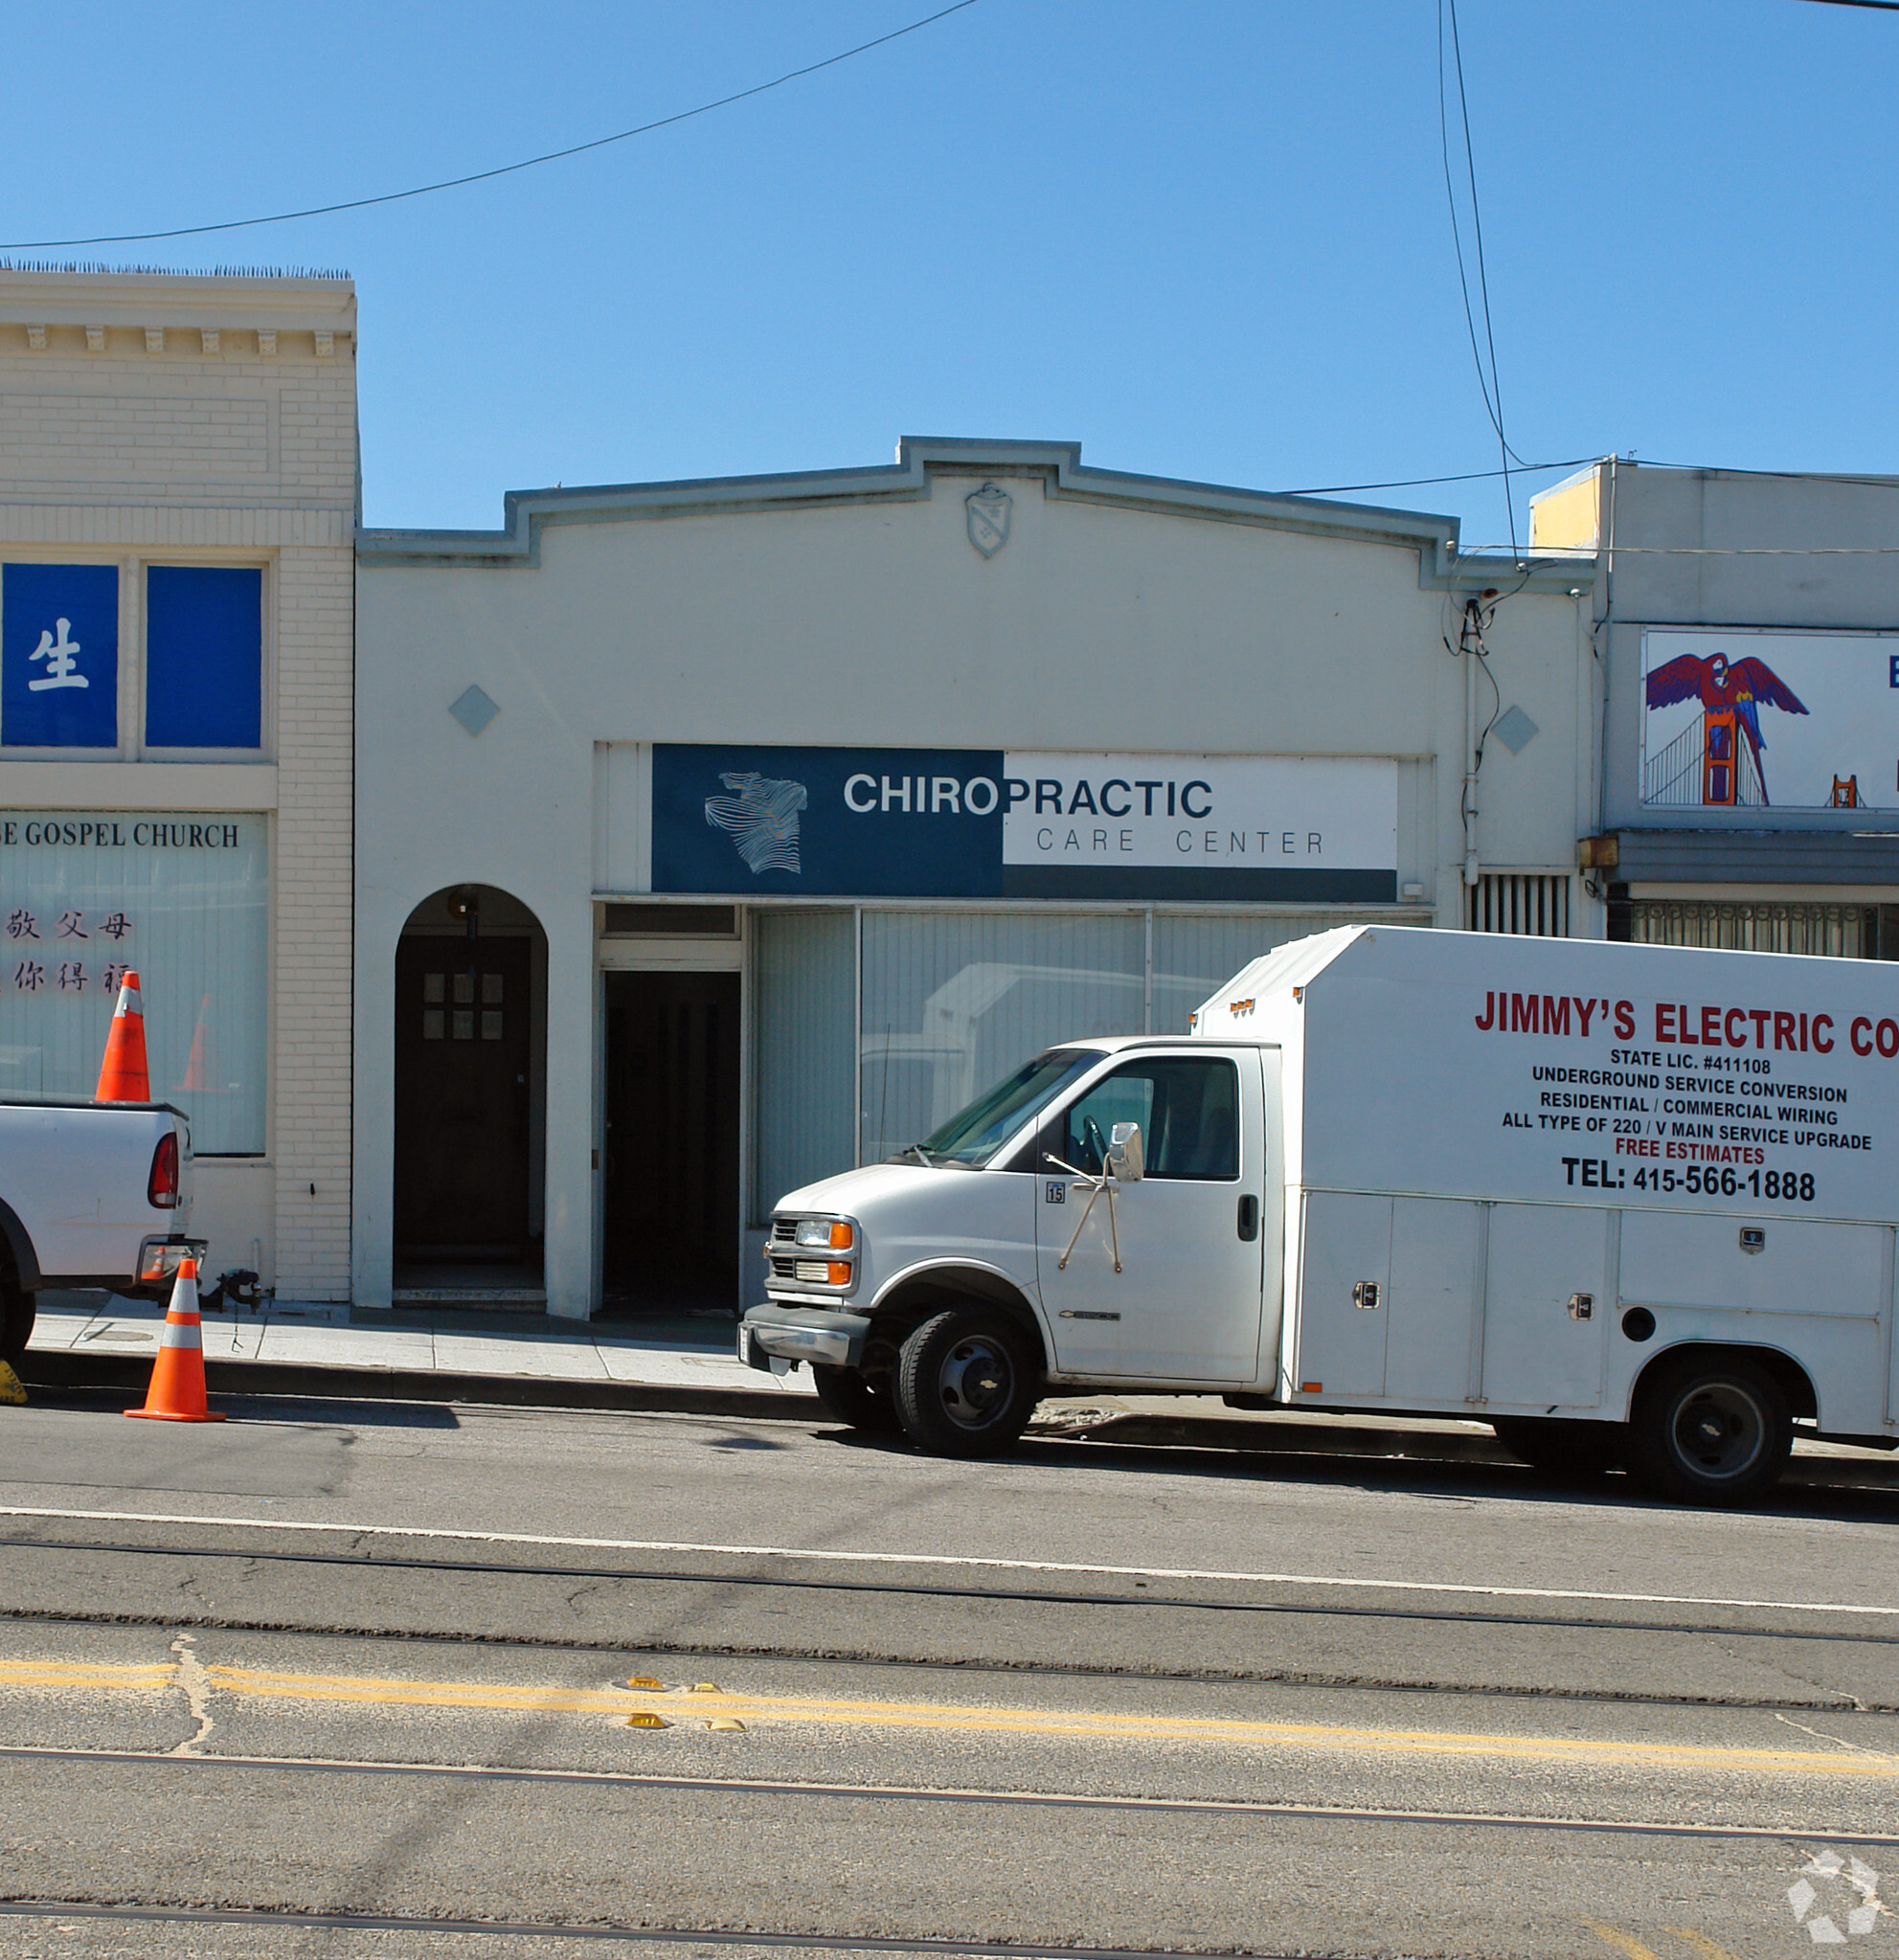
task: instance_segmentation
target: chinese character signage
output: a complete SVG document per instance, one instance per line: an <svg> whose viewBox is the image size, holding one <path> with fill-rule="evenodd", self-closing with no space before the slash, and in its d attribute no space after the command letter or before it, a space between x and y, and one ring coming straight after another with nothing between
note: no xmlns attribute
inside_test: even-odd
<svg viewBox="0 0 1899 1960"><path fill-rule="evenodd" d="M1397 765L1379 759L660 745L652 750L651 888L667 892L760 892L867 896L1004 896L1126 900L1183 899L1372 903L1395 901Z"/></svg>
<svg viewBox="0 0 1899 1960"><path fill-rule="evenodd" d="M95 812L41 813L0 810L0 1093L90 1096L94 1089L119 986L130 968L141 974L153 1094L187 1111L196 1151L208 1155L248 1155L263 1150L268 910L267 820L260 816Z"/></svg>
<svg viewBox="0 0 1899 1960"><path fill-rule="evenodd" d="M1705 823L1710 813L1771 822L1773 810L1899 810L1899 638L1861 635L1650 629L1643 636L1641 804L1649 818Z"/></svg>
<svg viewBox="0 0 1899 1960"><path fill-rule="evenodd" d="M262 690L261 573L258 568L152 566L147 572L146 744L153 748L256 749L260 745Z"/></svg>
<svg viewBox="0 0 1899 1960"><path fill-rule="evenodd" d="M117 748L119 570L114 566L8 563L0 571L0 746L47 748Z"/></svg>

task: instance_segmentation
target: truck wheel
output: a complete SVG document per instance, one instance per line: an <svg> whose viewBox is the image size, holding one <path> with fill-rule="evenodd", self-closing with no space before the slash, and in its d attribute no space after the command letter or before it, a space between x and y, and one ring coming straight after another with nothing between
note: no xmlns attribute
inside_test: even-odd
<svg viewBox="0 0 1899 1960"><path fill-rule="evenodd" d="M16 1371L24 1359L36 1317L35 1295L18 1287L10 1277L0 1279L0 1359Z"/></svg>
<svg viewBox="0 0 1899 1960"><path fill-rule="evenodd" d="M1640 1390L1633 1415L1631 1467L1652 1493L1680 1501L1710 1505L1738 1504L1762 1495L1777 1480L1790 1453L1794 1429L1786 1399L1768 1372L1745 1359L1698 1361L1690 1354L1663 1370Z"/></svg>
<svg viewBox="0 0 1899 1960"><path fill-rule="evenodd" d="M1502 1416L1491 1419L1498 1439L1516 1456L1548 1476L1578 1477L1599 1477L1622 1466L1628 1453L1628 1437L1623 1425L1585 1420L1563 1420Z"/></svg>
<svg viewBox="0 0 1899 1960"><path fill-rule="evenodd" d="M888 1376L872 1381L854 1369L812 1363L812 1372L817 1398L825 1415L838 1424L869 1433L893 1433L900 1427Z"/></svg>
<svg viewBox="0 0 1899 1960"><path fill-rule="evenodd" d="M977 1458L1001 1453L1019 1437L1039 1399L1039 1379L1022 1337L1005 1317L972 1308L956 1308L936 1315L915 1329L902 1345L895 1380L895 1405L904 1431L915 1444L936 1454Z"/></svg>

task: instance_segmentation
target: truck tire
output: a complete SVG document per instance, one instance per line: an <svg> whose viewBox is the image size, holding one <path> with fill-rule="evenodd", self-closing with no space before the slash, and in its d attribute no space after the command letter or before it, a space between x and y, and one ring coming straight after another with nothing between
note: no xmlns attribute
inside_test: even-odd
<svg viewBox="0 0 1899 1960"><path fill-rule="evenodd" d="M868 1433L889 1434L897 1431L899 1424L889 1376L872 1380L853 1369L813 1363L812 1372L816 1396L825 1415L835 1423Z"/></svg>
<svg viewBox="0 0 1899 1960"><path fill-rule="evenodd" d="M1679 1501L1708 1505L1739 1505L1765 1494L1777 1480L1791 1453L1793 1420L1784 1395L1767 1370L1745 1358L1697 1360L1691 1352L1660 1370L1639 1391L1631 1422L1631 1470L1653 1494Z"/></svg>
<svg viewBox="0 0 1899 1960"><path fill-rule="evenodd" d="M0 1279L0 1359L16 1371L23 1362L34 1324L36 1313L35 1295L17 1286L10 1273Z"/></svg>
<svg viewBox="0 0 1899 1960"><path fill-rule="evenodd" d="M1039 1399L1039 1372L1019 1331L1003 1316L977 1308L955 1308L937 1314L915 1329L902 1344L895 1379L895 1407L904 1431L916 1446L935 1454L970 1458L998 1454L1018 1439Z"/></svg>
<svg viewBox="0 0 1899 1960"><path fill-rule="evenodd" d="M1499 1416L1491 1420L1499 1440L1517 1457L1549 1476L1581 1478L1599 1477L1624 1465L1629 1450L1628 1436L1624 1425L1606 1422Z"/></svg>

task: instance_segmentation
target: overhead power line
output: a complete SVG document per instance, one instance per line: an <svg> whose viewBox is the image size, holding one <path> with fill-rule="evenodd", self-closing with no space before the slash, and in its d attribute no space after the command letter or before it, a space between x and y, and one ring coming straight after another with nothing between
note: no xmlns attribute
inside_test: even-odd
<svg viewBox="0 0 1899 1960"><path fill-rule="evenodd" d="M976 4L978 0L954 0L952 4L898 29L753 86L628 129L487 169L380 194L277 214L140 233L24 240L0 245L0 252L55 250L96 245L143 243L294 221L385 205L492 180L624 142L712 113L811 76L918 32Z"/></svg>
<svg viewBox="0 0 1899 1960"><path fill-rule="evenodd" d="M1512 552L1517 551L1517 536L1509 480L1511 461L1523 462L1511 448L1505 431L1491 314L1466 91L1462 67L1455 0L1437 0L1437 50L1440 148L1461 292L1471 346L1486 413L1499 441ZM1464 253L1450 155L1450 135L1445 57L1445 28L1448 10L1451 53L1458 98L1462 148L1470 203L1480 301L1483 321L1483 346L1481 350Z"/></svg>
<svg viewBox="0 0 1899 1960"><path fill-rule="evenodd" d="M1509 474L1531 474L1576 467L1600 461L1596 454L1577 458L1538 463L1517 462L1514 470L1493 469L1403 480L1312 487L1281 491L1276 494L1293 496L1319 496L1375 490L1415 487L1495 479Z"/></svg>

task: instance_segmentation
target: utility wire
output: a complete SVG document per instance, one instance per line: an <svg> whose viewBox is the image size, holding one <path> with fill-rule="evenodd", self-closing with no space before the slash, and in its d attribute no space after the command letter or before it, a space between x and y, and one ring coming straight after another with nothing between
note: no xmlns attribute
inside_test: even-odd
<svg viewBox="0 0 1899 1960"><path fill-rule="evenodd" d="M0 245L0 252L50 250L106 244L142 243L283 223L374 207L487 181L615 145L701 117L802 79L918 32L976 4L978 0L953 0L953 4L898 29L761 83L623 131L495 168L392 192L267 215L133 234L32 240Z"/></svg>
<svg viewBox="0 0 1899 1960"><path fill-rule="evenodd" d="M1512 552L1517 552L1517 536L1509 478L1513 451L1505 435L1489 300L1467 101L1456 11L1456 0L1437 0L1437 46L1440 148L1460 285L1472 351L1487 416L1498 437ZM1474 243L1489 370L1479 343L1449 152L1449 125L1445 60L1445 20L1448 8L1451 50L1458 96L1466 176L1472 210Z"/></svg>
<svg viewBox="0 0 1899 1960"><path fill-rule="evenodd" d="M1404 480L1312 487L1276 492L1287 496L1322 496L1363 491L1413 487L1495 479L1512 473L1506 469L1484 470ZM1572 468L1601 461L1599 457L1593 455L1532 464L1518 461L1514 474L1541 473L1558 469Z"/></svg>

